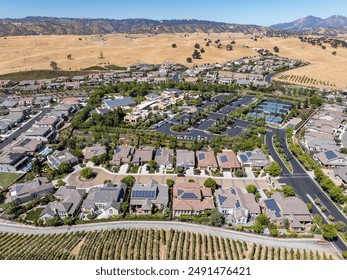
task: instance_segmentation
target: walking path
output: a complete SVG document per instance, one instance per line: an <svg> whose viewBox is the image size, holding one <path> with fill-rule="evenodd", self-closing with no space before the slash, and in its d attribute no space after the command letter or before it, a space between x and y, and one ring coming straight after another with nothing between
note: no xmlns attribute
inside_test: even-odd
<svg viewBox="0 0 347 280"><path fill-rule="evenodd" d="M168 221L125 221L101 223L77 225L71 227L39 228L6 221L0 221L0 231L13 233L28 234L46 234L63 233L83 231L106 230L121 228L131 229L132 228L143 228L162 229L167 230L171 229L197 232L203 234L219 236L221 237L235 239L248 242L261 244L265 246L282 247L297 249L302 249L331 253L339 255L337 250L329 242L323 241L320 239L283 239L257 235L243 232L234 231L226 229L201 225L196 224Z"/></svg>

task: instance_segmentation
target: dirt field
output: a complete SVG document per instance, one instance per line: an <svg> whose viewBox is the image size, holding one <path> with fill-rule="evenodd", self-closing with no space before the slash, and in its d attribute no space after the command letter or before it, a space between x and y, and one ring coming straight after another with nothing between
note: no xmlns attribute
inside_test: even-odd
<svg viewBox="0 0 347 280"><path fill-rule="evenodd" d="M195 64L213 63L217 62L221 63L232 59L236 59L246 56L252 56L258 54L251 48L265 48L271 50L277 45L280 49L279 55L300 59L311 62L309 66L288 72L285 74L305 76L335 84L337 88L347 88L347 83L345 76L347 69L347 49L336 49L338 55L334 56L330 53L334 50L329 46L325 51L318 46L312 46L293 38L288 39L270 38L258 39L257 43L248 35L231 33L217 34L188 34L134 35L115 34L103 36L36 36L0 38L0 74L36 69L49 69L51 60L57 61L59 68L66 70L78 70L92 66L114 64L120 66L128 66L137 62L160 63L164 61L186 63L186 59L193 53L195 43L199 43L205 50L201 60L194 60ZM233 40L237 41L233 51L226 51L225 46ZM205 46L205 38L210 38L213 42L209 48ZM218 49L214 41L221 39L222 48ZM72 54L72 60L67 59L68 54ZM173 43L177 44L177 48L171 48ZM104 58L99 58L102 51Z"/></svg>

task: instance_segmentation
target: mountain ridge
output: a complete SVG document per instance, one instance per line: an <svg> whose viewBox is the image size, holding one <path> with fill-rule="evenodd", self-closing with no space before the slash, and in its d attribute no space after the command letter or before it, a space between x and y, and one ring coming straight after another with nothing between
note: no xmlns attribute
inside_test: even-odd
<svg viewBox="0 0 347 280"><path fill-rule="evenodd" d="M340 15L334 15L329 17L325 19L318 17L316 17L311 15L306 17L295 20L291 22L275 24L276 25L272 25L269 27L278 30L297 31L301 31L307 29L331 28L342 28L347 27L347 17Z"/></svg>
<svg viewBox="0 0 347 280"><path fill-rule="evenodd" d="M186 33L201 32L210 33L233 32L240 32L248 34L274 32L271 28L249 24L233 24L222 22L192 19L155 20L142 18L124 19L86 18L68 18L46 17L39 17L31 16L26 18L14 19L6 18L0 20L0 36L51 35L81 35L98 34L121 33L147 33L151 34L168 33Z"/></svg>

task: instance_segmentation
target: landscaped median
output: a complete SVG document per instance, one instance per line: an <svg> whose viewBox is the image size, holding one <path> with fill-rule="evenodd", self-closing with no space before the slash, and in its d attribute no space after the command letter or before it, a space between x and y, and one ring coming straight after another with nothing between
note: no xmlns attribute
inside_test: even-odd
<svg viewBox="0 0 347 280"><path fill-rule="evenodd" d="M299 145L299 144L293 142L292 136L293 134L293 129L287 129L286 134L288 144L291 151L305 168L306 170L310 171L314 171L315 179L322 188L330 197L336 203L337 207L347 213L347 196L343 192L342 188L336 185L328 176L324 174L320 167L318 163L313 160L309 153L305 153ZM345 204L346 205L342 208L341 204Z"/></svg>

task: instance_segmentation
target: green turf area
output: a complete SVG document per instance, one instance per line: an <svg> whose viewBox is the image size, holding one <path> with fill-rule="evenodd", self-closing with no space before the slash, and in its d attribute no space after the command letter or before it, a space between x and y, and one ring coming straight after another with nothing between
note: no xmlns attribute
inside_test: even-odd
<svg viewBox="0 0 347 280"><path fill-rule="evenodd" d="M134 166L130 169L129 173L136 173L137 175L139 168L139 166Z"/></svg>
<svg viewBox="0 0 347 280"><path fill-rule="evenodd" d="M45 208L41 207L30 211L27 215L26 219L31 221L35 222L39 219L40 215L44 209Z"/></svg>
<svg viewBox="0 0 347 280"><path fill-rule="evenodd" d="M7 189L13 182L19 178L22 174L18 173L0 173L0 186L1 186L5 189Z"/></svg>

